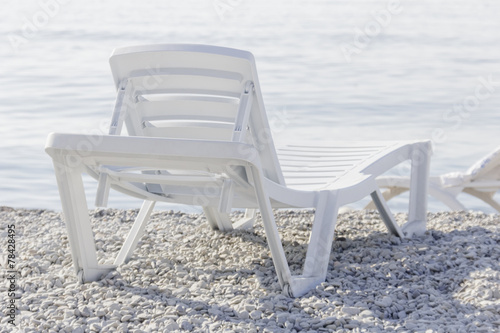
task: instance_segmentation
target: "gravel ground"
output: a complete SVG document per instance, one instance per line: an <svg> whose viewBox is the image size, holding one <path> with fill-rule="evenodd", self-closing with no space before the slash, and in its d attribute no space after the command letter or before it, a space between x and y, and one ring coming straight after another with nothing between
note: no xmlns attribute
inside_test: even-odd
<svg viewBox="0 0 500 333"><path fill-rule="evenodd" d="M0 210L0 227L2 276L7 276L8 225L15 225L16 259L16 328L9 323L7 305L10 301L7 282L0 284L0 324L2 332L69 332L299 332L500 332L500 216L473 212L429 213L428 232L423 236L405 240L388 235L377 213L369 211L346 212L340 215L330 259L330 266L326 281L301 298L289 298L281 294L260 219L252 230L223 233L211 230L203 217L170 211L153 213L146 233L130 261L97 282L79 285L74 274L66 231L61 214L53 211L13 209L2 206ZM108 210L90 211L97 241L98 255L102 263L110 263L117 252L138 211ZM278 211L277 217L285 249L293 271L298 272L305 255L306 245L313 216L311 212ZM396 219L402 221L407 217L401 213Z"/></svg>

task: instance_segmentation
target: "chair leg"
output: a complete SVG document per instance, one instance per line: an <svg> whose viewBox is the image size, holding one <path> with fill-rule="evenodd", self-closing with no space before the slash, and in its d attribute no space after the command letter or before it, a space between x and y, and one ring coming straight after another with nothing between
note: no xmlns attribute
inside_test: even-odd
<svg viewBox="0 0 500 333"><path fill-rule="evenodd" d="M395 197L409 190L408 188L400 187L391 187L382 193L382 195L386 202ZM377 207L373 201L369 202L364 208L365 209L377 209Z"/></svg>
<svg viewBox="0 0 500 333"><path fill-rule="evenodd" d="M109 194L110 188L110 178L108 174L104 172L101 172L99 176L98 184L95 202L95 206L98 207L106 207L108 203Z"/></svg>
<svg viewBox="0 0 500 333"><path fill-rule="evenodd" d="M320 194L308 246L304 267L303 276L316 276L319 280L324 281L326 277L331 249L333 241L338 212L337 197L338 191L325 191Z"/></svg>
<svg viewBox="0 0 500 333"><path fill-rule="evenodd" d="M255 191L262 217L264 229L279 282L284 293L291 297L300 297L325 280L333 238L337 216L338 206L336 195L336 191L328 191L320 192L313 229L304 267L304 274L292 277L289 267L283 248L276 224L269 196L267 194L262 182L264 178L258 169L249 168L254 185Z"/></svg>
<svg viewBox="0 0 500 333"><path fill-rule="evenodd" d="M484 192L476 190L472 188L465 188L463 191L482 200L500 213L500 203L499 203L493 199L494 196L496 192Z"/></svg>
<svg viewBox="0 0 500 333"><path fill-rule="evenodd" d="M80 282L85 282L97 280L103 275L115 268L115 266L107 265L99 265L97 261L96 249L93 232L91 227L88 208L80 170L77 168L71 168L65 165L55 162L55 172L61 198L61 201L74 265L76 273L80 278Z"/></svg>
<svg viewBox="0 0 500 333"><path fill-rule="evenodd" d="M456 191L456 187L452 190L448 188L444 188L437 184L429 183L429 193L431 196L445 204L449 209L457 211L462 211L466 210L464 205L458 201L457 196L460 191Z"/></svg>
<svg viewBox="0 0 500 333"><path fill-rule="evenodd" d="M254 168L248 168L254 183L254 187L262 217L265 232L268 244L280 285L285 293L290 294L291 274L289 267L283 248L276 224L270 200L263 185L263 177L258 169Z"/></svg>
<svg viewBox="0 0 500 333"><path fill-rule="evenodd" d="M411 158L411 168L410 187L409 208L408 221L402 228L409 238L414 234L420 235L424 234L426 230L427 208L427 202L428 180L430 165L430 158L431 150L430 143L420 145L413 150Z"/></svg>
<svg viewBox="0 0 500 333"><path fill-rule="evenodd" d="M132 227L127 236L123 245L114 262L114 265L118 266L124 263L129 259L143 234L148 221L156 202L146 200L143 204L135 221Z"/></svg>
<svg viewBox="0 0 500 333"><path fill-rule="evenodd" d="M395 220L393 215L388 207L384 198L379 189L371 193L371 195L374 204L379 212L380 215L388 230L393 234L402 238L405 237L401 229Z"/></svg>

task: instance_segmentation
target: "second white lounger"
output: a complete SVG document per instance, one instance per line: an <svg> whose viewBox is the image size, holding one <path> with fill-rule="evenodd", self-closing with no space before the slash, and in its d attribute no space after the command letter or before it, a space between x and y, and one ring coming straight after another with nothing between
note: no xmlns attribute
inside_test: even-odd
<svg viewBox="0 0 500 333"><path fill-rule="evenodd" d="M478 198L488 204L498 212L500 213L500 203L495 200L494 196L500 189L500 147L497 148L475 163L470 168L464 172L453 172L444 174L440 176L429 178L429 194L445 204L452 210L462 211L467 209L458 199L458 195L463 192ZM377 179L377 185L381 188L387 189L383 194L385 199L389 200L400 194L410 190L410 179L407 177L384 176ZM371 203L365 208L370 209L375 209L374 203Z"/></svg>

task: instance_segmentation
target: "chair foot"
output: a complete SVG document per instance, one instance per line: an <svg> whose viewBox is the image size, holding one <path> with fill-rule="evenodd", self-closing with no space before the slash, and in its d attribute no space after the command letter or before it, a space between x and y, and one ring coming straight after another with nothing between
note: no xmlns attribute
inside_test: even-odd
<svg viewBox="0 0 500 333"><path fill-rule="evenodd" d="M300 297L304 295L315 288L316 286L325 281L325 278L318 276L307 277L302 275L298 275L290 277L289 283L285 283L282 288L283 293L289 297Z"/></svg>
<svg viewBox="0 0 500 333"><path fill-rule="evenodd" d="M234 223L233 226L234 229L248 229L252 228L255 220L255 218L242 218Z"/></svg>
<svg viewBox="0 0 500 333"><path fill-rule="evenodd" d="M282 288L282 293L286 296L291 298L295 297L293 295L293 293L289 284L285 284Z"/></svg>
<svg viewBox="0 0 500 333"><path fill-rule="evenodd" d="M84 274L83 269L82 269L77 272L77 280L79 284L83 284L85 282L84 278Z"/></svg>
<svg viewBox="0 0 500 333"><path fill-rule="evenodd" d="M212 229L216 230L225 231L229 231L233 230L232 222L228 213L217 211L219 210L213 207L207 206L202 208L204 212L208 222Z"/></svg>
<svg viewBox="0 0 500 333"><path fill-rule="evenodd" d="M424 234L426 230L426 222L424 219L423 221L419 220L413 220L415 221L410 221L403 225L401 229L407 238L411 238L414 235L420 236Z"/></svg>
<svg viewBox="0 0 500 333"><path fill-rule="evenodd" d="M254 226L253 225L255 221L256 217L256 209L246 209L245 214L243 218L233 223L233 227L236 229L249 229Z"/></svg>
<svg viewBox="0 0 500 333"><path fill-rule="evenodd" d="M230 214L222 212L212 207L203 207L204 212L207 219L212 229L216 230L225 231L231 231L235 229L248 229L252 227L255 221L256 217L256 209L247 209L244 217L236 222L232 223L231 219Z"/></svg>
<svg viewBox="0 0 500 333"><path fill-rule="evenodd" d="M95 281L100 280L103 276L116 269L116 265L99 265L99 267L95 268L80 269L77 274L78 281L79 283L83 283Z"/></svg>

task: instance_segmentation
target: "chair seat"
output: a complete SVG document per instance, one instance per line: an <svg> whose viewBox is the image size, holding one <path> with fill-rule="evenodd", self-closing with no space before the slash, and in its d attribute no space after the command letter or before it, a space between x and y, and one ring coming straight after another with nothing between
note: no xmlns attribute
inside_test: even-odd
<svg viewBox="0 0 500 333"><path fill-rule="evenodd" d="M339 142L329 145L289 145L277 148L277 152L287 187L299 190L307 191L314 190L322 190L334 187L336 181L351 173L359 172L361 166L368 165L379 156L401 145L395 142L354 142Z"/></svg>

